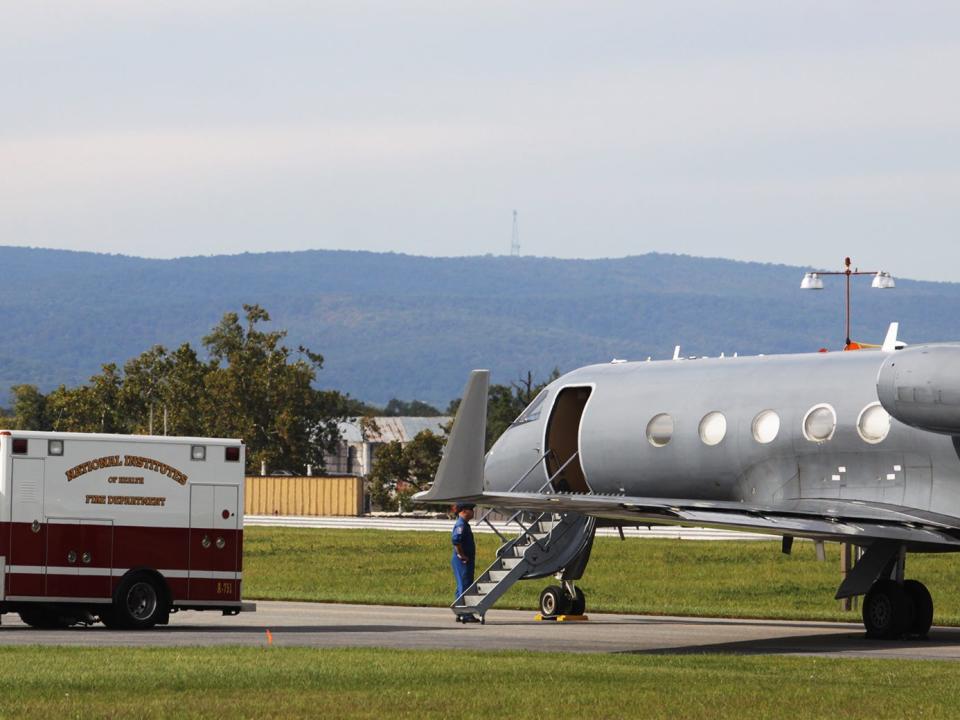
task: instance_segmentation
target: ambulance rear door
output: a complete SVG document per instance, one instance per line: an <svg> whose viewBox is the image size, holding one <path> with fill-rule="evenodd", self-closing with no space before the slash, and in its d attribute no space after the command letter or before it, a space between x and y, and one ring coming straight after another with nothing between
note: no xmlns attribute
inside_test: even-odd
<svg viewBox="0 0 960 720"><path fill-rule="evenodd" d="M238 506L239 493L237 486L214 484L190 484L190 520L189 599L197 601L239 601L239 580L237 576L239 557Z"/></svg>

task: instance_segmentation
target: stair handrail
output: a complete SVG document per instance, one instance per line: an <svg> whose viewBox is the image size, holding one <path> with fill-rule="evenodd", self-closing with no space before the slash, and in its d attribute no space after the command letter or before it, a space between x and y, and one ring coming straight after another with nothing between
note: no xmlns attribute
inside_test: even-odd
<svg viewBox="0 0 960 720"><path fill-rule="evenodd" d="M549 479L536 491L536 495L542 493L547 487L551 486L555 478L579 455L579 451L575 451ZM507 522L506 524L510 524L512 522L516 522L516 520L524 511L520 510L515 513ZM547 454L554 451L550 450Z"/></svg>
<svg viewBox="0 0 960 720"><path fill-rule="evenodd" d="M542 493L545 488L552 485L554 480L578 455L580 451L575 451L547 481L540 488L536 494ZM515 544L531 533L530 529L523 526L516 518L516 513L510 520L515 521L524 531L521 535L516 538L513 544ZM534 538L534 543L538 545L544 552L548 552L549 543L554 527L547 536L547 546L541 544L539 539ZM531 529L541 519L546 515L553 515L545 510L531 525Z"/></svg>
<svg viewBox="0 0 960 720"><path fill-rule="evenodd" d="M554 451L550 448L540 456L533 466L521 476L519 480L514 483L506 492L513 492L540 464L546 458ZM491 529L502 541L507 542L507 538L495 527L488 517L496 508L490 507L477 519L477 523L483 522L487 524ZM542 488L536 492L542 492Z"/></svg>
<svg viewBox="0 0 960 720"><path fill-rule="evenodd" d="M543 517L552 513L545 511L541 513L528 529L516 519L523 511L518 511L507 523L515 522L524 530L521 534L507 541L497 552L498 556L521 541L532 533L532 529ZM548 486L552 486L554 479L579 455L579 451L575 451L541 487L537 490L537 494L542 493ZM526 472L507 492L511 492L554 450L549 450L538 459L537 463ZM488 521L487 516L494 510L490 507L479 520L487 523L502 540L504 536ZM479 579L473 582L454 602L450 607L456 607L460 602L479 581ZM539 539L534 538L534 544L538 545L545 553L549 548L541 545Z"/></svg>

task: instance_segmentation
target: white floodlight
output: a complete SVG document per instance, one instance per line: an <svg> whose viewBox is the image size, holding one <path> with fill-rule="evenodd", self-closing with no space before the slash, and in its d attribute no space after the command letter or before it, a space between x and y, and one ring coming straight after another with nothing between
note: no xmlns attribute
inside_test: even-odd
<svg viewBox="0 0 960 720"><path fill-rule="evenodd" d="M807 290L821 290L824 288L823 281L819 274L815 272L809 272L805 274L800 287Z"/></svg>
<svg viewBox="0 0 960 720"><path fill-rule="evenodd" d="M893 277L888 272L880 271L875 276L872 281L872 287L878 289L890 289L895 288L895 282Z"/></svg>

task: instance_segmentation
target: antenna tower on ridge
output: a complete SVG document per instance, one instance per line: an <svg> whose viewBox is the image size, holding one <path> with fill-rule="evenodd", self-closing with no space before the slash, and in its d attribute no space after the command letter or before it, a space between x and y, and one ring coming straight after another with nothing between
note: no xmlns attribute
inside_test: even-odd
<svg viewBox="0 0 960 720"><path fill-rule="evenodd" d="M520 245L518 223L518 214L516 210L513 210L513 224L512 229L511 252L511 256L516 257L520 257Z"/></svg>

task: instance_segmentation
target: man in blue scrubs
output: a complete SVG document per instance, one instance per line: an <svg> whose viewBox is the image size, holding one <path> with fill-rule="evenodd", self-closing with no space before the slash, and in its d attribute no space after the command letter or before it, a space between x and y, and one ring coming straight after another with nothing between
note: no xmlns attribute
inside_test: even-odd
<svg viewBox="0 0 960 720"><path fill-rule="evenodd" d="M459 504L454 507L458 516L452 532L453 553L451 559L451 564L456 581L456 598L458 598L473 584L474 578L476 549L472 531L469 522L474 516L474 504ZM466 623L479 622L478 618L472 614L457 615L457 621Z"/></svg>

